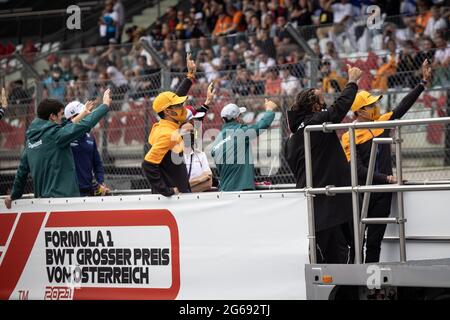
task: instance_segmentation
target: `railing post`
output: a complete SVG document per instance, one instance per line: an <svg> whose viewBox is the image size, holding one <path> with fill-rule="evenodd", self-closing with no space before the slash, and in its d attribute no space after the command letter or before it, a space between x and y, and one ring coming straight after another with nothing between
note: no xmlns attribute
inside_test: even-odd
<svg viewBox="0 0 450 320"><path fill-rule="evenodd" d="M357 190L354 188L358 185L357 162L355 135L355 131L354 127L349 127L350 149L351 159L350 163L351 169L352 200L353 216L354 241L355 257L355 264L361 264L362 259L362 254L360 242L360 233L359 229L360 225L359 204L359 196Z"/></svg>
<svg viewBox="0 0 450 320"><path fill-rule="evenodd" d="M305 162L306 182L306 188L305 193L307 200L308 222L308 229L309 233L308 237L309 241L309 249L311 264L317 264L316 247L315 225L314 212L314 195L310 193L310 189L313 188L312 166L311 147L310 131L305 127L304 134Z"/></svg>
<svg viewBox="0 0 450 320"><path fill-rule="evenodd" d="M361 222L359 228L360 235L359 236L359 240L361 248L363 247L364 236L365 230L365 226L362 222L363 219L367 218L368 209L370 201L371 193L367 192L368 193L364 193L363 202L361 213ZM376 143L372 141L371 150L368 169L366 180L366 185L368 186L372 184L376 159L376 155L377 145Z"/></svg>
<svg viewBox="0 0 450 320"><path fill-rule="evenodd" d="M406 262L406 250L405 227L404 209L403 196L403 191L397 192L398 217L399 229L400 251L400 262ZM401 143L402 143L401 136L401 126L397 126L395 130L396 154L396 170L398 185L403 185L402 166Z"/></svg>

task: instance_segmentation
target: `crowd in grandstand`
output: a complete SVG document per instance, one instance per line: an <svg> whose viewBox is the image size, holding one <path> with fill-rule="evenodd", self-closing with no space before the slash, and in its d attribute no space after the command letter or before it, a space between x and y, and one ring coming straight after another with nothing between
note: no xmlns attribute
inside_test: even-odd
<svg viewBox="0 0 450 320"><path fill-rule="evenodd" d="M316 73L323 90L328 93L340 92L346 84L346 64L357 66L366 71L360 85L365 90L414 87L418 80L421 66L425 58L431 61L434 72L433 86L447 86L450 82L450 47L448 41L448 29L450 10L440 1L331 1L283 0L261 1L226 1L216 0L208 1L194 0L179 3L178 7L172 7L147 30L133 25L125 30L122 45L116 45L121 41L124 24L124 8L120 1L108 0L99 22L100 47L90 47L87 54L52 54L48 56L48 70L44 79L45 89L44 97L53 97L65 101L77 99L83 101L98 94L107 87L111 88L116 101L131 98L153 97L161 88L161 68L139 42L142 37L147 38L171 71L170 89L174 90L178 85L186 68L183 52L190 52L197 63L199 73L198 86L217 79L221 87L236 96L269 95L293 95L301 88L313 85L311 79ZM371 3L381 7L382 18L400 15L395 19L385 19L381 29L367 29L367 8ZM293 39L285 29L287 23L292 23L308 43L314 53L308 55ZM23 47L23 54L31 59L35 53L30 43Z"/></svg>
<svg viewBox="0 0 450 320"><path fill-rule="evenodd" d="M48 95L67 101L77 98L82 100L95 95L105 87L111 87L116 97L122 98L126 95L131 98L152 97L161 87L161 70L152 57L140 44L139 39L146 36L170 69L171 75L170 89L176 88L186 68L183 53L187 51L191 52L199 67L199 84L218 80L222 89L228 89L236 96L293 94L301 88L310 85L310 77L316 73L324 91L330 93L341 91L346 82L346 63L360 67L367 71L361 83L364 90L413 87L417 83L421 65L425 58L431 59L435 73L433 85L444 86L449 84L450 49L447 37L449 10L445 6L429 1L419 0L414 7L410 1L399 2L396 6L384 1L377 3L388 16L406 14L390 23L387 19L382 29L373 31L367 28L365 10L372 1L218 1L192 1L188 3L181 2L177 8L173 7L148 30L134 26L127 29L124 44L117 47L123 25L119 17L124 14L119 1L107 1L102 23L108 20L105 15L117 21L105 41L103 23L100 27L102 31L101 44L109 43L106 47L91 47L87 55L50 55L49 60L49 74L45 82ZM284 29L289 22L296 25L314 52L315 57L306 54ZM370 46L361 45L368 36L373 40ZM313 58L318 58L320 62L313 66L308 63ZM359 59L352 58L351 53L359 52Z"/></svg>

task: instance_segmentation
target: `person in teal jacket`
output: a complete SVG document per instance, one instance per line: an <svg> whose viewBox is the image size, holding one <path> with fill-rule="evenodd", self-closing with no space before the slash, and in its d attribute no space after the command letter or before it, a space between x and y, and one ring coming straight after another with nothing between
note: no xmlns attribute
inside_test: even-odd
<svg viewBox="0 0 450 320"><path fill-rule="evenodd" d="M11 208L12 201L22 197L28 174L30 173L33 181L34 189L34 197L39 198L64 197L75 197L80 195L76 176L76 172L70 143L91 130L108 112L111 101L110 91L108 88L103 95L103 103L81 121L77 123L66 122L62 123L64 106L60 101L52 99L44 99L37 108L37 117L31 124L26 133L26 144L14 182L11 195L5 199L6 208Z"/></svg>
<svg viewBox="0 0 450 320"><path fill-rule="evenodd" d="M214 159L219 176L221 191L234 191L255 190L255 177L253 157L250 144L250 140L257 137L261 132L261 130L269 128L275 117L274 109L278 106L273 102L267 99L265 101L265 108L266 112L261 120L253 125L243 125L240 115L247 110L243 106L241 108L234 104L227 104L221 111L221 116L224 122L223 126L212 147L211 154Z"/></svg>

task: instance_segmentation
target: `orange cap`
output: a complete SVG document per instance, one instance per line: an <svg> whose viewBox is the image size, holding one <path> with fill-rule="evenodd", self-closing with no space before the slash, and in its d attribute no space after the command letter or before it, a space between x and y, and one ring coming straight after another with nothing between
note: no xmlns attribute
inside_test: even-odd
<svg viewBox="0 0 450 320"><path fill-rule="evenodd" d="M184 103L187 100L187 96L179 96L174 93L169 91L166 91L161 93L154 99L153 104L153 110L157 113L158 113L164 110L170 106Z"/></svg>
<svg viewBox="0 0 450 320"><path fill-rule="evenodd" d="M354 112L364 107L372 104L378 101L382 98L382 95L378 96L374 96L368 92L363 90L359 92L358 92L353 103L350 109Z"/></svg>

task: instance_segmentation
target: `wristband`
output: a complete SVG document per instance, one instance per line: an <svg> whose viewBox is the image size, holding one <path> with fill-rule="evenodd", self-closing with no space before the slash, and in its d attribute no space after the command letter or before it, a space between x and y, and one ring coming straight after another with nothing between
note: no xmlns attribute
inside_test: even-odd
<svg viewBox="0 0 450 320"><path fill-rule="evenodd" d="M195 78L195 77L194 73L190 72L188 72L186 77L191 80L194 80Z"/></svg>
<svg viewBox="0 0 450 320"><path fill-rule="evenodd" d="M428 81L424 79L421 79L420 81L420 85L421 83L425 88L428 83Z"/></svg>

